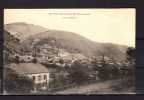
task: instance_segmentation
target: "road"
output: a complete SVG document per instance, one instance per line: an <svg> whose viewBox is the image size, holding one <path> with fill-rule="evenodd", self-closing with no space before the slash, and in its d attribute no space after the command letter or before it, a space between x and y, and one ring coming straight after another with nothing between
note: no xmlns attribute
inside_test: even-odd
<svg viewBox="0 0 144 100"><path fill-rule="evenodd" d="M121 91L117 92L119 91L113 91L111 87L114 85L117 85L121 80L122 79L118 79L116 80L111 80L103 82L90 84L89 85L85 85L73 88L71 88L64 90L55 92L54 94L120 94L118 93L122 94L129 93L130 94L134 94L130 91L132 90L127 90Z"/></svg>

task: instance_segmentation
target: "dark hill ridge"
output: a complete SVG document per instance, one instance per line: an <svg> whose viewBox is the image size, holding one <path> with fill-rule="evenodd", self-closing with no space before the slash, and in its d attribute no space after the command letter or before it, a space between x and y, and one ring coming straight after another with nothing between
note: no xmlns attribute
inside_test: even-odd
<svg viewBox="0 0 144 100"><path fill-rule="evenodd" d="M89 57L97 55L101 55L101 53L105 54L105 55L113 58L117 60L123 60L125 59L125 55L127 47L128 46L116 45L118 44L105 43L101 43L92 41L86 38L75 33L63 31L53 30L49 30L44 28L44 29L40 26L30 24L22 23L17 23L19 24L14 23L14 27L13 24L9 24L7 28L5 29L10 29L14 31L16 31L18 30L19 33L16 34L18 34L25 33L26 31L27 35L26 33L24 37L21 41L21 46L25 47L36 46L41 43L41 45L44 44L49 43L48 41L49 39L53 39L56 40L57 44L59 45L66 50L70 52L75 51L80 53L84 55ZM28 28L22 28L20 27L26 26ZM26 30L28 29L32 30L31 31ZM41 29L41 31L37 30L38 29ZM36 34L34 33L32 32L36 32ZM37 28L39 27L41 27L41 28ZM28 34L28 33L30 32L30 34ZM19 28L20 28L20 29L16 29ZM20 36L19 38L21 38ZM34 30L36 31L33 31Z"/></svg>

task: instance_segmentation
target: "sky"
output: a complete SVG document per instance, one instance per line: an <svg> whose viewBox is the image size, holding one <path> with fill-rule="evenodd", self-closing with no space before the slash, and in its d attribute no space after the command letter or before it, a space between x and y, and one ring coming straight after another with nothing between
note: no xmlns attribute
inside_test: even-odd
<svg viewBox="0 0 144 100"><path fill-rule="evenodd" d="M25 22L31 24L39 25L49 29L63 30L65 31L74 32L87 38L93 41L100 42L106 42L130 46L135 47L135 26L136 10L133 8L125 8L117 9L119 8L115 9L5 9L4 12L4 24L19 22Z"/></svg>

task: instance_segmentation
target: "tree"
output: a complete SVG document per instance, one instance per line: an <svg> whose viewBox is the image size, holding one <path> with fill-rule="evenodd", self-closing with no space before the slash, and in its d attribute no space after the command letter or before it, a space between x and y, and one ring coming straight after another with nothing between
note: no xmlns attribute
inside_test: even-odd
<svg viewBox="0 0 144 100"><path fill-rule="evenodd" d="M20 63L20 57L19 56L15 56L14 61L16 63Z"/></svg>
<svg viewBox="0 0 144 100"><path fill-rule="evenodd" d="M23 56L25 53L23 48L21 48L20 51Z"/></svg>
<svg viewBox="0 0 144 100"><path fill-rule="evenodd" d="M135 48L131 47L129 47L128 49L127 47L126 56L126 60L125 64L126 62L125 67L124 69L123 67L124 77L125 77L129 78L123 83L125 83L123 87L125 86L126 87L134 87L135 85L135 63L136 57L135 59L136 55L136 51Z"/></svg>
<svg viewBox="0 0 144 100"><path fill-rule="evenodd" d="M31 80L26 76L21 76L17 74L17 73L10 69L6 69L6 71L4 81L4 87L7 92L12 93L30 93L30 92L33 88L33 84L32 80Z"/></svg>
<svg viewBox="0 0 144 100"><path fill-rule="evenodd" d="M127 59L126 59L128 63L128 69L127 67L128 71L128 75L134 75L135 69L135 64L136 52L135 48L129 47L126 52L127 55Z"/></svg>
<svg viewBox="0 0 144 100"><path fill-rule="evenodd" d="M105 80L109 78L110 76L109 72L110 70L108 68L108 64L105 59L106 55L105 57L104 53L101 53L101 58L99 62L98 70L99 72L98 76L101 80Z"/></svg>
<svg viewBox="0 0 144 100"><path fill-rule="evenodd" d="M89 79L89 75L88 72L87 67L82 65L79 61L75 61L72 65L69 71L69 75L71 82L77 84L78 85L88 80Z"/></svg>
<svg viewBox="0 0 144 100"><path fill-rule="evenodd" d="M39 61L35 58L33 58L32 61L33 63L37 63Z"/></svg>
<svg viewBox="0 0 144 100"><path fill-rule="evenodd" d="M98 71L98 77L102 80L110 79L111 78L115 78L119 76L119 70L116 65L115 60L109 57L105 56L106 54L102 52L101 51L97 59L96 57L95 57L92 62L93 69L94 71Z"/></svg>
<svg viewBox="0 0 144 100"><path fill-rule="evenodd" d="M120 67L115 64L114 64L112 65L111 66L111 70L110 68L111 71L110 72L112 76L111 78L116 78L120 77L120 70L117 68Z"/></svg>
<svg viewBox="0 0 144 100"><path fill-rule="evenodd" d="M127 56L127 60L132 63L136 62L135 61L136 56L136 52L135 48L131 47L129 47L126 52Z"/></svg>
<svg viewBox="0 0 144 100"><path fill-rule="evenodd" d="M62 59L60 59L59 62L60 64L64 64L64 60Z"/></svg>

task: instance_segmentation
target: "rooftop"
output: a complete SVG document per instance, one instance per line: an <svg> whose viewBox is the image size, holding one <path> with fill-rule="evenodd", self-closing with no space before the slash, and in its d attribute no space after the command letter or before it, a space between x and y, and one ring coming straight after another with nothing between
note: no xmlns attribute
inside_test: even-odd
<svg viewBox="0 0 144 100"><path fill-rule="evenodd" d="M44 66L38 63L21 63L17 64L13 63L6 66L9 68L10 68L15 71L19 74L29 74L42 73L48 73L49 72L47 68Z"/></svg>

